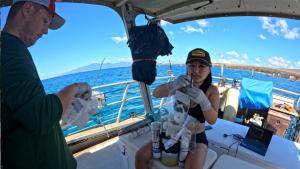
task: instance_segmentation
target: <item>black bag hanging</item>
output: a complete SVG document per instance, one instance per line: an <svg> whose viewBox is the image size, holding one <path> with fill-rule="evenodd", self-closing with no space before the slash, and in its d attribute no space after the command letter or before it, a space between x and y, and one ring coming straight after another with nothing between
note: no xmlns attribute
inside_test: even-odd
<svg viewBox="0 0 300 169"><path fill-rule="evenodd" d="M150 86L154 81L157 74L156 71L156 60L159 55L163 56L166 55L172 54L171 51L173 47L170 43L167 36L162 28L160 27L159 22L150 20L147 25L140 26L136 26L132 27L129 31L129 36L128 45L131 51L132 56L133 60L132 69L132 75L134 80L140 81L145 83Z"/></svg>

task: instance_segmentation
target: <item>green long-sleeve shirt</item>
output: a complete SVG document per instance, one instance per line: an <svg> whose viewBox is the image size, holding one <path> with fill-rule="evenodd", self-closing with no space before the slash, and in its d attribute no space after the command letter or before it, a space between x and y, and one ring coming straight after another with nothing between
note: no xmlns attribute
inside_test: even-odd
<svg viewBox="0 0 300 169"><path fill-rule="evenodd" d="M73 157L67 145L61 129L59 123L62 112L62 105L58 97L53 94L46 94L38 74L30 53L24 43L18 38L8 33L2 32L1 35L1 119L1 150L2 164L5 169L76 169L76 161Z"/></svg>

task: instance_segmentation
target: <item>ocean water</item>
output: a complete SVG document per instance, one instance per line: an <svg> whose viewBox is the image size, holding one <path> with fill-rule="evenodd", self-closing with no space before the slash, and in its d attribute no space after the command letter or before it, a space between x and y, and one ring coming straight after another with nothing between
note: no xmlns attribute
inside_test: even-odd
<svg viewBox="0 0 300 169"><path fill-rule="evenodd" d="M96 86L124 81L132 80L131 67L123 67L121 68L117 68L98 70L62 76L44 80L42 82L47 93L53 93L57 92L67 85L77 82L86 82L92 86ZM272 81L274 87L280 88L294 92L300 93L300 82L277 77L274 77L257 73L253 73L249 71L232 69L224 68L224 77L240 80L244 77L248 78L252 78L265 81ZM118 104L110 106L104 107L99 111L98 117L94 116L90 118L88 123L82 128L74 126L70 126L63 130L65 136L80 130L93 127L100 126L103 124L99 123L99 118L106 124L112 123L116 121L117 113L119 108L121 104ZM122 120L129 118L133 112L139 115L143 114L144 112L143 102L142 99L135 99L137 100L128 101L125 103L121 119ZM125 85L111 88L114 92L110 91L109 93L106 88L100 91L105 93L105 97L112 102L114 102L122 99L123 91ZM184 66L173 65L172 67L174 76L177 76L186 74L186 67ZM170 66L157 66L157 77L168 76L167 72ZM128 98L140 95L140 93L137 88L137 83L135 89L129 90L128 94ZM219 67L213 67L212 72L213 76L220 76L221 71ZM165 82L164 81L158 80L153 83L150 87L151 93L158 84ZM273 90L273 92L283 95L296 99L296 96L278 92ZM160 100L156 98L153 98L153 104L158 105ZM213 79L214 83L218 81L218 79Z"/></svg>
<svg viewBox="0 0 300 169"><path fill-rule="evenodd" d="M86 82L92 86L96 86L129 80L132 80L131 67L123 67L121 68L115 68L91 71L57 77L44 80L42 82L47 93L54 93L58 91L67 85L77 82ZM273 86L279 88L287 90L298 93L300 93L300 81L293 81L288 79L266 75L254 72L253 75L251 71L224 68L224 77L240 80L244 77L247 78L251 78L259 80L268 81L273 81ZM172 67L174 75L177 76L185 74L186 70L186 66L173 66ZM167 71L169 68L169 66L157 66L157 77L168 76ZM212 67L212 76L220 76L221 71L219 67ZM280 93L286 96L296 98L295 96L282 93ZM217 82L217 79L214 79L214 82Z"/></svg>

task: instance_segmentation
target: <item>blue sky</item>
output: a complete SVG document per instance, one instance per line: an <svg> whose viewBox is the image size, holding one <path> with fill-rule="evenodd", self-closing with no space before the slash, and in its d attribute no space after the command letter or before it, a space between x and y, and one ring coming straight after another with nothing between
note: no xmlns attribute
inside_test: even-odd
<svg viewBox="0 0 300 169"><path fill-rule="evenodd" d="M210 52L212 61L216 63L233 63L266 66L282 68L300 68L300 21L296 20L281 18L259 17L251 17L234 17L218 18L199 20L177 24L173 24L166 22L162 22L163 27L168 36L170 41L174 47L172 56L159 56L158 63L168 63L169 58L174 63L185 63L186 55L191 49L199 47L203 48ZM111 9L103 6L90 5L67 3L57 3L56 8L58 13L66 19L66 24L61 28L55 31L49 30L48 35L44 35L34 46L29 48L32 55L40 76L43 79L62 74L65 72L93 63L100 63L105 57L105 63L132 62L129 48L126 43L127 39L124 26L118 14ZM1 29L4 27L9 7L1 8ZM141 16L136 19L139 25L146 23L145 18Z"/></svg>

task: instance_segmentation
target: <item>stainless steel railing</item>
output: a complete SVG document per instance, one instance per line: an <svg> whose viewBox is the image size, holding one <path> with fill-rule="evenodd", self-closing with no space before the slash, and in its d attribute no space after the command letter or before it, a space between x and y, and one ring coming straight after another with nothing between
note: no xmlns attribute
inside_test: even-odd
<svg viewBox="0 0 300 169"><path fill-rule="evenodd" d="M137 82L132 80L133 81L128 81L110 84L92 87L93 91L103 92L105 96L106 95L112 91L105 91L105 88L109 89L110 88L119 86L123 85L123 88L119 88L114 91L115 93L119 93L119 95L117 96L113 94L115 96L107 97L105 102L104 105L106 107L118 104L120 104L115 122L119 122L121 121L125 106L126 106L126 102L130 102L131 106L130 105L128 109L128 104L126 108L127 112L131 110L143 109L143 104L141 99L141 95L138 87L139 87ZM172 78L174 78L174 76L166 76L164 77L158 77L153 85L151 85L150 89L156 88L155 87L159 84L165 82L166 82ZM159 102L159 99L153 99L154 107L154 108L158 108L159 107L157 103ZM108 100L113 98L114 97L119 98L118 100L114 101L110 101ZM110 109L107 110L111 113L115 111L111 109ZM102 118L109 116L108 114L107 116L103 116ZM129 96L128 92L132 94ZM140 101L135 101L138 100ZM144 115L146 114L141 114ZM103 121L106 122L108 121Z"/></svg>
<svg viewBox="0 0 300 169"><path fill-rule="evenodd" d="M294 92L279 88L273 87L273 90L282 92L288 94L300 97L300 93ZM221 76L213 76L213 78L218 79L225 79L231 81L235 80L239 82L240 82L242 81L231 78L225 78Z"/></svg>
<svg viewBox="0 0 300 169"><path fill-rule="evenodd" d="M105 124L118 123L133 116L138 116L142 117L145 116L144 106L139 87L138 82L133 80L129 80L131 81L126 81L98 86L92 87L94 97L95 96L101 96L102 98L100 101L102 105L100 109L98 114L90 118L85 127L81 129L75 126L71 126L64 129L64 131L68 130L67 135L90 129L95 127L102 126ZM150 86L150 90L152 90L159 84L167 82L169 78L170 79L169 75L164 77L157 77L155 83ZM160 99L154 97L152 100L154 108L159 108ZM170 77L174 78L174 76Z"/></svg>
<svg viewBox="0 0 300 169"><path fill-rule="evenodd" d="M74 126L67 128L67 130L73 130L77 132L100 126L111 123L118 123L132 116L145 116L144 106L140 92L138 83L133 80L129 80L131 81L126 81L98 86L93 87L92 90L97 92L93 95L101 95L105 97L101 100L102 106L97 115L89 120L85 128L81 129L77 128ZM166 82L176 77L173 76L166 76L164 77L157 77L155 83L150 86L151 91L158 85ZM153 108L160 108L164 102L164 98L160 99L152 97ZM300 97L300 93L293 92L286 90L273 87L274 90ZM217 76L213 76L214 79L220 79L225 77ZM225 79L229 81L233 81L235 79L229 78Z"/></svg>

